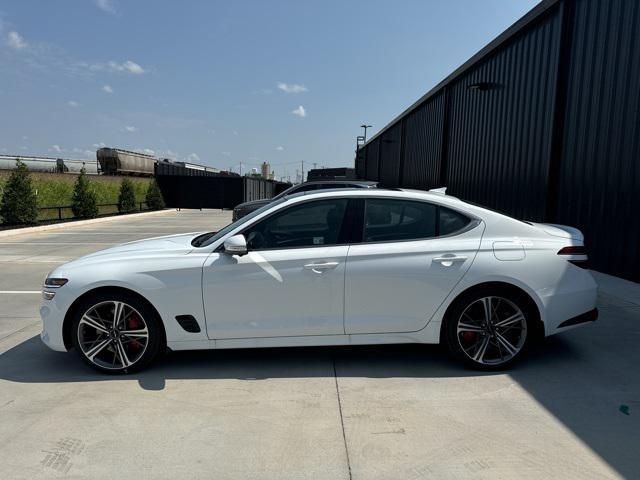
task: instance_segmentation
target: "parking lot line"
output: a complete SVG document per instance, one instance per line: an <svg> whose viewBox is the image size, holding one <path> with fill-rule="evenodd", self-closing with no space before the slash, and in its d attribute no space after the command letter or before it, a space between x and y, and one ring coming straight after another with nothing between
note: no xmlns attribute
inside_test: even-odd
<svg viewBox="0 0 640 480"><path fill-rule="evenodd" d="M8 291L4 290L6 291L0 291L0 294L41 294L41 291L37 290L30 291L26 290L20 291Z"/></svg>

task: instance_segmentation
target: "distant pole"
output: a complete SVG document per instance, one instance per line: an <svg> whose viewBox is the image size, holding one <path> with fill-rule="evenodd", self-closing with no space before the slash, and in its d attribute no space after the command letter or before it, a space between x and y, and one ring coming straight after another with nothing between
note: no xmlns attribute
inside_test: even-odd
<svg viewBox="0 0 640 480"><path fill-rule="evenodd" d="M305 182L304 181L304 162L302 159L301 164L301 183Z"/></svg>
<svg viewBox="0 0 640 480"><path fill-rule="evenodd" d="M240 160L239 167L239 175L242 176L242 163Z"/></svg>

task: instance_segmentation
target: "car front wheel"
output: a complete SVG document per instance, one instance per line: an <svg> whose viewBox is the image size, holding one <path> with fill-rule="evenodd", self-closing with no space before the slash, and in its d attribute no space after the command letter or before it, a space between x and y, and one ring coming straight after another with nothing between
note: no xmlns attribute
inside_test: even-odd
<svg viewBox="0 0 640 480"><path fill-rule="evenodd" d="M72 326L72 339L75 347L83 360L91 367L105 373L132 373L146 367L157 355L163 344L162 332L156 315L152 308L135 296L124 293L100 293L86 299L76 308Z"/></svg>
<svg viewBox="0 0 640 480"><path fill-rule="evenodd" d="M532 314L524 301L515 295L488 290L474 292L457 300L448 313L445 325L446 344L453 356L470 366L484 370L497 370L507 368L522 355L529 342L531 335Z"/></svg>

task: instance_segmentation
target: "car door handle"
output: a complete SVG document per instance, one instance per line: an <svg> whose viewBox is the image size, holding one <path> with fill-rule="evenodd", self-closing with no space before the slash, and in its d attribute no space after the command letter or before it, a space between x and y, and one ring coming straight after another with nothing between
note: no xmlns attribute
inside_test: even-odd
<svg viewBox="0 0 640 480"><path fill-rule="evenodd" d="M313 263L304 265L304 269L311 270L316 273L322 273L323 271L332 269L336 268L339 264L338 262L328 262L324 263Z"/></svg>
<svg viewBox="0 0 640 480"><path fill-rule="evenodd" d="M437 257L433 258L433 261L438 262L445 266L450 266L454 263L459 262L463 262L468 259L467 258L466 256L462 256L450 255L452 256L447 256Z"/></svg>

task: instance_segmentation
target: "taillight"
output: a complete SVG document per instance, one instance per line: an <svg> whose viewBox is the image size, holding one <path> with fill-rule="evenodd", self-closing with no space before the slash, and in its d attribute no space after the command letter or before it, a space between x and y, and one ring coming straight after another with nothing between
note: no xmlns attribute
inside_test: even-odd
<svg viewBox="0 0 640 480"><path fill-rule="evenodd" d="M583 268L587 268L587 254L585 246L567 246L558 251L558 255L575 256L582 256L585 258L577 259L574 258L567 260L571 263L579 267Z"/></svg>

